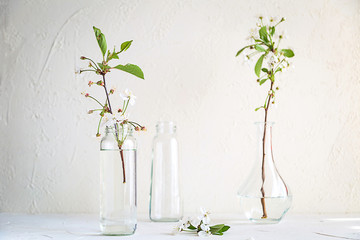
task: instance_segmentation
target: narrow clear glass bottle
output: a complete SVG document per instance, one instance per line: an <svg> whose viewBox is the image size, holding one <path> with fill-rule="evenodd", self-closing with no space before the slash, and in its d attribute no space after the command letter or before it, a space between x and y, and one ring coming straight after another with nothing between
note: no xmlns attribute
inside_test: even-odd
<svg viewBox="0 0 360 240"><path fill-rule="evenodd" d="M100 146L100 226L101 230L104 235L130 235L135 232L137 225L137 218L136 214L137 206L136 164L136 141L132 134L132 128L124 124L119 130L112 127L107 127L105 136L102 138ZM116 138L116 134L123 134L123 136L127 136L120 150Z"/></svg>
<svg viewBox="0 0 360 240"><path fill-rule="evenodd" d="M272 136L273 122L258 122L256 123L258 131L257 135L258 143L258 156L254 163L253 168L248 177L239 190L238 195L241 201L241 205L247 218L252 221L258 223L278 223L290 208L292 200L292 195L288 186L280 175L275 165L272 141Z"/></svg>
<svg viewBox="0 0 360 240"><path fill-rule="evenodd" d="M150 201L149 208L149 216L152 221L164 222L179 221L182 217L182 200L180 195L179 168L179 157L178 142L176 138L176 127L173 122L159 122L156 126L157 133L153 141L153 143L151 177Z"/></svg>

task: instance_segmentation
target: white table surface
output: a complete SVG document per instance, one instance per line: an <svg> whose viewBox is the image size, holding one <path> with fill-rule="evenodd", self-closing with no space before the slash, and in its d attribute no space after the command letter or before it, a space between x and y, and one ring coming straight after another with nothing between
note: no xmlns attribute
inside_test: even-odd
<svg viewBox="0 0 360 240"><path fill-rule="evenodd" d="M183 240L204 239L195 235L187 233L180 233L176 235L172 235L172 230L176 223L157 223L149 221L145 216L139 217L137 230L135 234L131 236L122 237L118 236L102 236L100 233L97 215L33 215L4 213L0 213L0 240L37 239L62 239L60 240L75 239L83 240L90 239L97 239L101 240L114 239L128 239L135 240L139 239L154 240L170 239L173 240ZM221 215L212 214L212 224L223 223L230 225L232 227L222 236L212 236L205 238L209 240L216 239L231 240L229 239L244 240L250 239L259 240L269 239L272 240L288 240L299 239L303 240L316 239L360 239L360 214L342 215L288 215L279 224L261 225L250 223L240 215Z"/></svg>

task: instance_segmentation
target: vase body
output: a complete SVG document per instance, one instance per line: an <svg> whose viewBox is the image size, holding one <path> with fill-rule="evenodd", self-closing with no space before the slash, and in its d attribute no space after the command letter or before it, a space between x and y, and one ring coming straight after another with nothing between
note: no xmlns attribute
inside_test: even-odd
<svg viewBox="0 0 360 240"><path fill-rule="evenodd" d="M152 221L167 222L180 220L182 217L182 200L180 194L179 171L179 158L178 143L176 137L176 126L171 122L160 122L156 125L157 133L153 141L152 159L151 178L150 198L149 211L149 216Z"/></svg>
<svg viewBox="0 0 360 240"><path fill-rule="evenodd" d="M278 223L284 216L291 206L292 198L289 188L280 175L275 165L272 142L272 137L273 123L269 122L268 123L260 122L256 124L257 128L258 154L256 158L251 172L246 180L240 188L238 192L238 196L240 199L241 206L247 218L252 221L258 223Z"/></svg>
<svg viewBox="0 0 360 240"><path fill-rule="evenodd" d="M137 218L136 214L137 206L136 164L136 141L132 134L131 128L126 125L117 129L107 127L105 135L101 141L100 148L100 226L101 230L104 235L130 235L135 232L137 224ZM124 134L118 136L126 136L120 151L116 138L116 134Z"/></svg>

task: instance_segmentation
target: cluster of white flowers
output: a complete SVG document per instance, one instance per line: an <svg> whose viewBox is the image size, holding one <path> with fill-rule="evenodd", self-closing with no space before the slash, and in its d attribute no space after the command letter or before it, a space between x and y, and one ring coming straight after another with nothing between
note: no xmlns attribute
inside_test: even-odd
<svg viewBox="0 0 360 240"><path fill-rule="evenodd" d="M181 232L185 230L191 226L195 227L195 229L193 229L197 231L198 236L202 236L203 237L212 235L210 229L210 216L209 218L210 212L203 208L200 208L201 215L196 219L193 220L189 218L180 220L177 226L175 226L173 233L175 234Z"/></svg>
<svg viewBox="0 0 360 240"><path fill-rule="evenodd" d="M211 235L210 228L209 223L210 225L210 218L209 216L210 212L203 208L200 208L201 214L198 218L200 221L200 231L198 231L198 235L201 236L207 236Z"/></svg>
<svg viewBox="0 0 360 240"><path fill-rule="evenodd" d="M109 127L113 126L118 123L121 123L128 120L128 114L125 114L125 112L119 111L118 112L110 114L110 113L105 114L103 118L102 123L102 124L100 125ZM131 90L127 89L125 89L125 91L119 94L124 101L129 101L129 104L134 106L136 97Z"/></svg>

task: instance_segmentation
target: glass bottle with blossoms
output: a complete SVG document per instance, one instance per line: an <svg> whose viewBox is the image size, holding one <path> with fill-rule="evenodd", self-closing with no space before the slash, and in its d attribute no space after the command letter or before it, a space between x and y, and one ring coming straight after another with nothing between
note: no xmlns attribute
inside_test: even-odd
<svg viewBox="0 0 360 240"><path fill-rule="evenodd" d="M88 81L89 88L94 85L103 88L104 92L104 99L102 100L95 96L89 93L83 93L86 98L93 100L95 107L88 111L89 114L97 114L99 119L96 136L101 137L100 133L101 127L105 127L105 134L100 143L100 224L101 230L104 235L130 235L134 233L137 225L136 210L137 203L136 182L136 141L133 135L133 131L146 131L145 126L129 119L127 114L129 106L134 105L136 97L128 88L120 95L122 99L120 105L116 106L110 101L111 96L117 93L114 88L108 90L106 75L114 69L121 70L131 74L141 79L144 79L143 71L137 66L132 64L109 66L114 59L119 59L120 54L125 51L131 46L132 40L122 43L119 50L114 49L113 51L107 50L107 46L105 36L100 29L93 27L96 38L102 54L102 62L96 62L88 57L83 56L79 59L88 61L88 68L82 69L78 72L80 74L84 72L93 72L100 78L97 82Z"/></svg>
<svg viewBox="0 0 360 240"><path fill-rule="evenodd" d="M245 60L257 59L254 68L257 83L261 86L268 86L265 99L264 104L256 108L255 111L264 110L264 121L256 123L258 130L258 157L261 161L255 161L254 167L248 178L240 188L238 192L245 215L252 221L260 223L276 223L280 221L289 209L292 201L292 196L288 186L280 175L275 165L272 141L273 123L267 120L271 104L275 104L275 98L279 90L278 83L278 75L290 66L288 59L294 57L294 52L290 49L284 48L280 48L280 44L284 38L283 34L277 34L278 30L278 25L285 21L285 17L277 21L272 17L268 23L262 16L257 24L257 29L251 31L250 41L252 42L238 51L236 56L239 56L243 51L248 50L251 52L245 55Z"/></svg>

